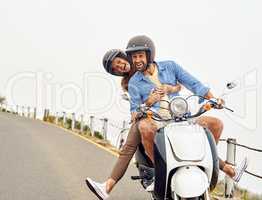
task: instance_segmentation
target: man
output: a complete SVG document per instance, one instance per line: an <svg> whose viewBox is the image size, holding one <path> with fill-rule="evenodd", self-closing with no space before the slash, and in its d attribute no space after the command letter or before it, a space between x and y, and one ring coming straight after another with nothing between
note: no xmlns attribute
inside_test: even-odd
<svg viewBox="0 0 262 200"><path fill-rule="evenodd" d="M162 107L167 105L161 105L160 100L166 100L179 95L179 93L170 89L166 84L172 85L181 84L195 94L203 96L209 99L215 98L208 87L206 87L198 80L176 63L173 61L169 61L155 62L155 47L153 41L146 36L140 35L134 37L129 40L126 51L131 64L138 70L131 78L128 85L128 91L131 98L130 108L132 117L134 120L136 116L136 110L140 104L147 100L152 90L156 90L160 97L151 102L152 108L155 111L163 117L168 117L168 113ZM153 144L155 135L158 129L162 127L163 125L151 119L140 121L139 128L140 126L141 139L147 154L154 163ZM212 133L215 139L216 143L218 143L220 137L223 129L223 124L218 118L203 116L198 119L197 123L202 126L208 128ZM235 181L238 182L247 166L247 159L245 158L239 167L235 168L231 165L226 163L220 159L219 168ZM216 98L219 105L222 106L224 101L222 99Z"/></svg>

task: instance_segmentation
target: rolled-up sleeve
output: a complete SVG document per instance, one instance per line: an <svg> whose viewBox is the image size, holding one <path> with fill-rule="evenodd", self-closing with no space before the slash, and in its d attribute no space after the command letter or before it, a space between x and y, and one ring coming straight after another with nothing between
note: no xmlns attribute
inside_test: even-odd
<svg viewBox="0 0 262 200"><path fill-rule="evenodd" d="M193 76L185 70L179 65L177 63L173 62L172 65L173 65L172 68L174 70L175 74L176 77L179 82L192 92L197 95L204 96L207 94L210 88L205 86L198 80Z"/></svg>
<svg viewBox="0 0 262 200"><path fill-rule="evenodd" d="M142 104L142 99L139 93L139 89L137 85L132 83L131 80L128 85L128 91L130 98L130 111L131 113L136 112L139 105Z"/></svg>

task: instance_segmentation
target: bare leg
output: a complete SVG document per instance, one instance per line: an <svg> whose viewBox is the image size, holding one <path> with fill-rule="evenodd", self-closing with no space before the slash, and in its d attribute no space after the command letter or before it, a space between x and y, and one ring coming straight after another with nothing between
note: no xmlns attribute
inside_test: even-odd
<svg viewBox="0 0 262 200"><path fill-rule="evenodd" d="M113 179L112 178L108 178L106 182L106 192L109 194L112 190L117 182Z"/></svg>
<svg viewBox="0 0 262 200"><path fill-rule="evenodd" d="M220 159L219 160L219 164L220 170L221 170L230 177L231 177L231 178L235 176L235 171L232 165L228 164L224 161Z"/></svg>
<svg viewBox="0 0 262 200"><path fill-rule="evenodd" d="M214 137L217 145L222 134L223 128L223 122L217 118L208 116L201 116L197 121L197 122L199 125L209 129ZM232 177L236 174L235 173L234 169L232 165L228 164L222 160L220 158L219 160L219 164L220 170L221 170L229 176Z"/></svg>
<svg viewBox="0 0 262 200"><path fill-rule="evenodd" d="M222 134L223 128L223 122L217 118L208 116L203 116L199 118L198 117L197 123L201 126L209 129L214 137L214 138L216 142L217 145Z"/></svg>

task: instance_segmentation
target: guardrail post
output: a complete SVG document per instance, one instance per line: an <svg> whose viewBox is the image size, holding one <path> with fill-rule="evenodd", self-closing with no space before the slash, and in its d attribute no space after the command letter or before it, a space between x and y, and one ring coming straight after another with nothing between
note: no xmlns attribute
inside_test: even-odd
<svg viewBox="0 0 262 200"><path fill-rule="evenodd" d="M71 130L74 130L75 128L75 113L72 113L72 117L71 126Z"/></svg>
<svg viewBox="0 0 262 200"><path fill-rule="evenodd" d="M55 117L55 124L58 125L58 112L56 112Z"/></svg>
<svg viewBox="0 0 262 200"><path fill-rule="evenodd" d="M34 119L36 119L36 116L37 110L35 106L34 111L34 117L33 115Z"/></svg>
<svg viewBox="0 0 262 200"><path fill-rule="evenodd" d="M11 113L14 114L15 114L15 111L14 106L11 106Z"/></svg>
<svg viewBox="0 0 262 200"><path fill-rule="evenodd" d="M30 107L28 105L28 110L27 117L30 118Z"/></svg>
<svg viewBox="0 0 262 200"><path fill-rule="evenodd" d="M44 109L44 112L43 121L46 121L47 119L47 109Z"/></svg>
<svg viewBox="0 0 262 200"><path fill-rule="evenodd" d="M124 120L122 126L122 130L120 131L119 138L119 144L118 149L121 149L124 143L124 139L122 133L123 135L123 131L127 129L128 125L128 122Z"/></svg>
<svg viewBox="0 0 262 200"><path fill-rule="evenodd" d="M94 136L94 116L90 116L90 131L92 136Z"/></svg>
<svg viewBox="0 0 262 200"><path fill-rule="evenodd" d="M24 116L24 106L22 106L22 116Z"/></svg>
<svg viewBox="0 0 262 200"><path fill-rule="evenodd" d="M48 108L47 110L47 120L49 117L50 112L49 114L50 110Z"/></svg>
<svg viewBox="0 0 262 200"><path fill-rule="evenodd" d="M84 129L84 116L85 115L81 114L81 121L80 128L80 132L83 133Z"/></svg>
<svg viewBox="0 0 262 200"><path fill-rule="evenodd" d="M123 122L122 129L123 130L127 129L128 123L128 122L124 120Z"/></svg>
<svg viewBox="0 0 262 200"><path fill-rule="evenodd" d="M236 143L236 139L232 138L228 138L227 143L227 157L226 162L231 164L234 165L235 165L236 149L236 145L231 143ZM225 198L233 198L234 194L234 182L230 177L226 176L225 177Z"/></svg>
<svg viewBox="0 0 262 200"><path fill-rule="evenodd" d="M108 120L109 119L105 118L103 120L103 136L105 140L107 140L107 136L108 124Z"/></svg>
<svg viewBox="0 0 262 200"><path fill-rule="evenodd" d="M63 112L63 127L65 127L66 121L66 114L67 113Z"/></svg>
<svg viewBox="0 0 262 200"><path fill-rule="evenodd" d="M48 121L49 115L49 109L44 109L44 115L43 119L44 121Z"/></svg>

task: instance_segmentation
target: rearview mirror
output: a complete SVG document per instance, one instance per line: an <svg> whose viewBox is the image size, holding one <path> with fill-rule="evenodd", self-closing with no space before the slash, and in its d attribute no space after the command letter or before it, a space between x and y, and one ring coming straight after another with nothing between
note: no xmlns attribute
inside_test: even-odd
<svg viewBox="0 0 262 200"><path fill-rule="evenodd" d="M236 87L237 85L237 83L235 82L230 82L226 84L227 89L232 89Z"/></svg>

